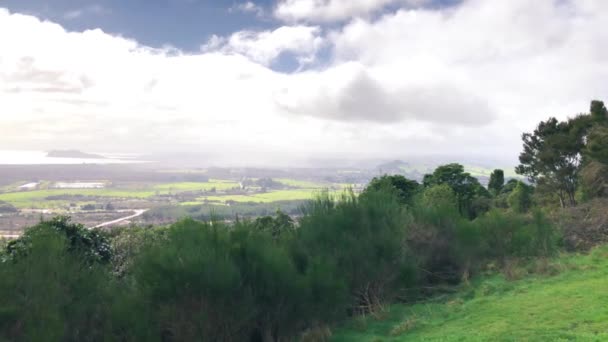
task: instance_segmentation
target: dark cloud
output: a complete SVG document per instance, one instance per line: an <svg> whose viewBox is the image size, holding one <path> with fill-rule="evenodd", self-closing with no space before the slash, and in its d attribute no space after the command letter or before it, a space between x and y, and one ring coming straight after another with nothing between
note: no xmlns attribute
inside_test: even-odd
<svg viewBox="0 0 608 342"><path fill-rule="evenodd" d="M416 120L440 124L453 124L467 126L479 126L491 123L497 116L487 103L477 96L458 89L454 86L446 85L405 86L391 91L379 81L370 76L368 72L361 70L344 86L336 92L331 91L331 86L323 86L329 91L320 91L310 97L297 94L290 94L304 100L289 105L279 102L279 106L292 114L305 115L338 121L392 123L410 120Z"/></svg>

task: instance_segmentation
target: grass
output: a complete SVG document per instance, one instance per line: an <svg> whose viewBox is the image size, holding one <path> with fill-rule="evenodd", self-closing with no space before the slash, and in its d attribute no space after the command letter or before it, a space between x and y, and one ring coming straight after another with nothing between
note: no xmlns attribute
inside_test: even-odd
<svg viewBox="0 0 608 342"><path fill-rule="evenodd" d="M197 202L191 202L181 203L185 205L201 204L205 201L225 203L227 201L232 201L244 203L248 202L267 203L282 201L306 200L311 199L321 190L318 189L295 189L291 190L281 190L249 195L236 195L214 196L207 196L199 198Z"/></svg>
<svg viewBox="0 0 608 342"><path fill-rule="evenodd" d="M439 302L430 301L414 305L392 305L383 319L359 318L337 329L331 341L549 341L608 341L608 246L603 246L584 256L563 256L553 261L553 266L561 271L557 276L533 276L517 281L508 281L498 275L479 278L456 294Z"/></svg>
<svg viewBox="0 0 608 342"><path fill-rule="evenodd" d="M219 191L231 189L239 187L239 183L231 181L210 179L209 182L187 182L171 183L161 184L153 186L153 190L164 191L178 192L203 190L207 191L213 188Z"/></svg>
<svg viewBox="0 0 608 342"><path fill-rule="evenodd" d="M238 187L238 183L230 181L218 180L211 180L208 182L186 182L155 184L128 184L123 187L119 188L85 189L47 189L28 191L20 191L0 193L0 200L7 202L19 208L51 208L64 206L70 201L60 200L47 200L46 198L50 196L65 195L79 195L100 197L107 198L134 198L145 199L160 194L165 194L190 191L207 190L214 188L219 191L230 189Z"/></svg>
<svg viewBox="0 0 608 342"><path fill-rule="evenodd" d="M93 196L113 198L146 198L154 195L155 191L137 190L109 189L49 189L47 190L26 191L20 192L6 193L0 194L0 200L10 203L19 208L29 208L33 207L40 208L50 208L59 203L65 203L66 201L45 200L48 196L67 195L76 195Z"/></svg>
<svg viewBox="0 0 608 342"><path fill-rule="evenodd" d="M332 185L333 184L327 183L316 182L300 180L284 178L278 178L274 180L288 186L300 188L311 189L319 189L326 188Z"/></svg>
<svg viewBox="0 0 608 342"><path fill-rule="evenodd" d="M208 191L214 188L220 192L240 187L236 181L212 179L208 182L181 182L157 184L135 183L122 184L119 188L85 189L44 189L29 191L17 191L0 193L0 201L8 202L18 208L34 208L47 209L65 207L71 202L76 202L80 204L83 200L74 199L64 200L47 200L48 196L69 195L80 195L98 197L105 200L116 199L146 199L157 195L176 194L181 192L198 191ZM209 201L223 204L227 201L233 201L243 203L249 202L266 203L281 201L308 200L323 188L322 184L296 180L280 179L290 185L299 187L307 185L312 187L273 191L248 195L233 195L217 193L217 195L201 197L195 201L180 203L184 205L200 204Z"/></svg>

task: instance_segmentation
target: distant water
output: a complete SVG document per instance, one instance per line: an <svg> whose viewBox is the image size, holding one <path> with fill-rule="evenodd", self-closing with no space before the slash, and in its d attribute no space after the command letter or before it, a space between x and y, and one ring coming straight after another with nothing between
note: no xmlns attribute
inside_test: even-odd
<svg viewBox="0 0 608 342"><path fill-rule="evenodd" d="M123 158L119 158L114 155L98 154L108 158L101 159L79 158L59 158L47 157L47 152L43 151L4 150L0 150L0 165L51 165L55 164L60 165L95 164L116 164L139 163L143 162L131 158L127 158L126 154Z"/></svg>

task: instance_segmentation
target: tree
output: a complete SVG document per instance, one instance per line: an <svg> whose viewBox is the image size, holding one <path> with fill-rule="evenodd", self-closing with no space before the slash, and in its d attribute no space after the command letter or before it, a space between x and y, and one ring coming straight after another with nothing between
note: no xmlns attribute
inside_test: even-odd
<svg viewBox="0 0 608 342"><path fill-rule="evenodd" d="M256 229L260 231L267 232L275 239L286 233L293 232L295 229L295 225L293 219L288 215L284 213L280 210L277 210L275 217L269 216L258 217L253 223Z"/></svg>
<svg viewBox="0 0 608 342"><path fill-rule="evenodd" d="M504 171L500 169L495 169L491 174L490 179L488 184L488 188L492 193L495 196L500 193L504 185Z"/></svg>
<svg viewBox="0 0 608 342"><path fill-rule="evenodd" d="M374 177L367 186L362 195L364 196L371 191L387 190L394 191L399 200L403 204L411 204L412 199L419 189L420 185L417 181L408 179L400 175L384 175L380 177Z"/></svg>
<svg viewBox="0 0 608 342"><path fill-rule="evenodd" d="M421 198L421 204L425 207L433 207L446 209L457 210L458 208L458 201L454 192L451 187L447 184L436 185L430 186L423 191Z"/></svg>
<svg viewBox="0 0 608 342"><path fill-rule="evenodd" d="M20 259L27 256L30 252L35 237L40 235L39 232L49 231L56 232L67 239L67 251L79 255L80 258L90 263L107 263L111 260L112 254L110 243L106 237L97 230L92 230L85 228L82 224L72 223L70 217L64 216L59 216L47 221L43 221L37 225L30 228L19 238L9 242L6 248L7 254L14 260Z"/></svg>
<svg viewBox="0 0 608 342"><path fill-rule="evenodd" d="M584 152L584 165L581 170L580 175L580 180L583 196L585 199L604 196L608 195L608 121L602 121L595 120L595 122L599 122L590 132L587 138L587 145ZM606 110L603 106L604 116Z"/></svg>
<svg viewBox="0 0 608 342"><path fill-rule="evenodd" d="M523 213L527 212L530 208L532 204L532 188L522 182L518 182L517 186L515 188L508 197L507 202L508 200L509 207L514 211L518 213Z"/></svg>
<svg viewBox="0 0 608 342"><path fill-rule="evenodd" d="M476 178L465 172L463 166L456 163L444 165L437 167L433 173L424 176L423 183L425 187L436 185L446 184L451 187L456 196L458 204L458 208L461 214L470 218L475 218L475 213L472 207L474 198L479 196L490 197L489 193L479 182Z"/></svg>
<svg viewBox="0 0 608 342"><path fill-rule="evenodd" d="M606 123L608 120L608 111L602 101L594 100L591 103L590 110L590 114L591 116L593 121L597 123Z"/></svg>
<svg viewBox="0 0 608 342"><path fill-rule="evenodd" d="M589 134L587 138L587 143L585 151L585 157L591 160L594 160L604 164L608 164L608 126L597 126L592 129Z"/></svg>
<svg viewBox="0 0 608 342"><path fill-rule="evenodd" d="M520 164L516 169L517 173L528 177L531 182L548 188L557 194L562 207L576 205L575 194L577 187L578 174L582 160L582 151L585 146L585 140L589 127L589 116L580 115L567 121L561 122L554 118L540 122L533 133L524 133L522 137L524 151L519 155Z"/></svg>

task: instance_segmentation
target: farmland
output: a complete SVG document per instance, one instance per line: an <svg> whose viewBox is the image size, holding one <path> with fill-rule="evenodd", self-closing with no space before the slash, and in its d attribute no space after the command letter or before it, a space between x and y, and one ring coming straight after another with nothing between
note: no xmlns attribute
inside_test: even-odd
<svg viewBox="0 0 608 342"><path fill-rule="evenodd" d="M317 193L323 190L338 191L347 187L347 184L300 178L290 178L250 177L225 173L223 178L209 178L204 171L196 170L162 171L155 174L147 174L145 169L134 172L130 177L122 173L105 172L106 178L99 178L105 174L82 175L78 178L33 179L14 180L0 186L0 202L9 208L15 208L10 212L0 213L0 220L5 231L13 232L28 224L33 224L42 217L50 217L54 215L69 215L88 225L95 225L125 216L124 212L145 209L151 211L133 222L147 224L169 223L183 216L195 216L191 213L222 213L222 217L228 219L237 215L252 216L285 208L296 208L302 201L310 199ZM180 207L188 208L186 212L167 209ZM233 206L233 210L226 209Z"/></svg>
<svg viewBox="0 0 608 342"><path fill-rule="evenodd" d="M120 224L168 224L186 216L202 219L213 217L230 220L236 217L253 217L274 213L278 209L297 215L300 205L324 189L334 194L350 186L357 191L373 177L385 173L403 173L414 179L421 179L422 175L431 169L431 164L396 161L377 166L356 168L280 169L224 168L163 168L156 164L126 165L0 165L0 205L10 209L0 213L0 222L3 230L16 231L43 218L49 218L55 215L68 215L90 226L120 218L120 211L147 210L145 215ZM489 174L490 170L482 167L469 167L470 171L476 174Z"/></svg>

